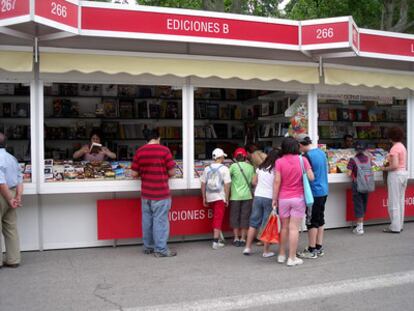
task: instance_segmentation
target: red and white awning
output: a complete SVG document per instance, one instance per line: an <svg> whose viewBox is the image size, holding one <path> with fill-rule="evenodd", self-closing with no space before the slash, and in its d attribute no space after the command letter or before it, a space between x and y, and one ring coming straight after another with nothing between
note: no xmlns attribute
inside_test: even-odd
<svg viewBox="0 0 414 311"><path fill-rule="evenodd" d="M201 11L141 6L127 6L116 4L71 0L2 0L0 8L0 33L25 39L37 39L42 41L66 38L73 36L84 42L87 38L123 40L138 39L142 42L163 42L206 45L211 46L224 46L274 50L278 53L286 52L306 55L310 63L321 59L344 58L356 59L360 58L381 59L385 62L390 61L406 63L397 69L409 72L413 70L414 54L414 35L359 29L351 17L342 17L303 21L297 21ZM45 32L40 34L32 29L34 24L40 25ZM338 84L343 82L328 78ZM48 70L53 67L49 61ZM69 44L64 48L72 48ZM392 85L391 81L385 85ZM347 61L353 66L352 61Z"/></svg>

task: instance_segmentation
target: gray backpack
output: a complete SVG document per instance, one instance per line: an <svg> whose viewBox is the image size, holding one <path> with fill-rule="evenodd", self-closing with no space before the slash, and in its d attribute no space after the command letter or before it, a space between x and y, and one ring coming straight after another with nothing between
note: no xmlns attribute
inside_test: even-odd
<svg viewBox="0 0 414 311"><path fill-rule="evenodd" d="M357 167L357 174L356 179L357 187L357 191L361 193L367 193L375 191L375 184L374 173L373 173L370 159L365 163L361 163L357 157L354 157L354 160Z"/></svg>
<svg viewBox="0 0 414 311"><path fill-rule="evenodd" d="M224 185L224 181L220 172L219 169L225 165L221 165L214 169L211 165L209 166L210 170L207 174L206 179L206 191L210 193L218 193L222 190Z"/></svg>

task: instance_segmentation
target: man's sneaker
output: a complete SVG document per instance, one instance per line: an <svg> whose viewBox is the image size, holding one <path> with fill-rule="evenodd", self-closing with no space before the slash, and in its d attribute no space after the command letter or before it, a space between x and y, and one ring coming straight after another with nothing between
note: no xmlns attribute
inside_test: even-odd
<svg viewBox="0 0 414 311"><path fill-rule="evenodd" d="M243 250L243 255L246 255L247 256L251 254L251 249L247 247Z"/></svg>
<svg viewBox="0 0 414 311"><path fill-rule="evenodd" d="M155 251L154 256L158 258L167 257L173 257L177 255L177 252L169 250L168 251L164 253L156 252Z"/></svg>
<svg viewBox="0 0 414 311"><path fill-rule="evenodd" d="M364 234L364 230L360 227L355 227L352 232L357 235L362 235Z"/></svg>
<svg viewBox="0 0 414 311"><path fill-rule="evenodd" d="M241 245L240 244L240 240L236 239L238 240L233 240L232 245L236 247L240 247Z"/></svg>
<svg viewBox="0 0 414 311"><path fill-rule="evenodd" d="M213 242L212 244L212 248L216 250L220 248L223 248L225 245L219 241L220 242Z"/></svg>
<svg viewBox="0 0 414 311"><path fill-rule="evenodd" d="M143 253L148 255L149 254L153 254L154 253L154 249L145 249L144 248Z"/></svg>
<svg viewBox="0 0 414 311"><path fill-rule="evenodd" d="M316 259L318 256L316 250L315 248L315 250L311 252L307 247L303 252L296 253L298 254L296 255L300 258L312 259Z"/></svg>
<svg viewBox="0 0 414 311"><path fill-rule="evenodd" d="M320 249L316 249L317 256L320 257L324 256L324 249L322 246Z"/></svg>
<svg viewBox="0 0 414 311"><path fill-rule="evenodd" d="M277 260L278 263L283 264L286 260L286 256L282 255L278 255Z"/></svg>
<svg viewBox="0 0 414 311"><path fill-rule="evenodd" d="M239 243L240 246L242 247L246 246L246 241L244 240L240 240Z"/></svg>
<svg viewBox="0 0 414 311"><path fill-rule="evenodd" d="M287 262L287 266L294 266L303 264L303 260L299 258L295 257L294 259L288 258Z"/></svg>

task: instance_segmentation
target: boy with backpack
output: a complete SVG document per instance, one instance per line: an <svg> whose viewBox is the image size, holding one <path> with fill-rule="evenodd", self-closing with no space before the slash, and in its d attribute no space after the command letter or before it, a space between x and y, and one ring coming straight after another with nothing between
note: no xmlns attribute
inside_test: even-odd
<svg viewBox="0 0 414 311"><path fill-rule="evenodd" d="M364 142L356 142L355 146L356 156L350 160L347 167L348 171L348 175L352 177L352 195L354 206L354 211L357 224L353 230L353 234L360 235L364 234L363 223L364 216L366 212L369 193L375 191L375 184L374 175L372 169L372 160L365 154L366 146Z"/></svg>
<svg viewBox="0 0 414 311"><path fill-rule="evenodd" d="M214 162L205 168L202 175L200 176L202 197L203 197L203 204L205 207L209 207L213 209L213 240L212 249L218 249L224 247L224 243L220 239L221 229L225 212L225 208L228 204L229 200L230 187L231 181L229 169L223 164L225 157L227 156L222 149L218 148L213 150L212 155Z"/></svg>
<svg viewBox="0 0 414 311"><path fill-rule="evenodd" d="M233 245L237 247L245 246L246 244L247 232L249 227L249 223L252 206L253 193L252 190L252 182L255 175L254 167L250 164L246 162L247 156L247 151L243 148L238 148L234 151L233 155L235 163L230 166L230 175L232 180L230 202L230 225L233 229L234 237Z"/></svg>

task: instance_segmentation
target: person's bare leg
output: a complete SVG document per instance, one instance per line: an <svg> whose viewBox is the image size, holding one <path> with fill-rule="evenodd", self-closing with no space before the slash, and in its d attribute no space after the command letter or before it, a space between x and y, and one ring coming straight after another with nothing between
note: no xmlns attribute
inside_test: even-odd
<svg viewBox="0 0 414 311"><path fill-rule="evenodd" d="M318 229L316 228L312 228L308 230L308 246L314 248L316 247L317 237L318 233Z"/></svg>
<svg viewBox="0 0 414 311"><path fill-rule="evenodd" d="M289 236L289 226L290 218L281 218L281 227L280 236L279 255L282 256L286 256L286 250L288 242Z"/></svg>
<svg viewBox="0 0 414 311"><path fill-rule="evenodd" d="M290 218L289 227L289 258L294 259L295 259L297 251L298 242L299 236L299 230L302 220L302 218L298 218L292 217Z"/></svg>
<svg viewBox="0 0 414 311"><path fill-rule="evenodd" d="M256 235L257 229L253 227L249 227L247 234L246 247L247 248L251 249L253 241Z"/></svg>
<svg viewBox="0 0 414 311"><path fill-rule="evenodd" d="M324 226L320 226L318 229L317 235L316 244L321 245L323 245L324 231Z"/></svg>

